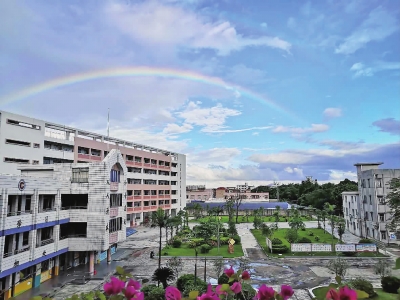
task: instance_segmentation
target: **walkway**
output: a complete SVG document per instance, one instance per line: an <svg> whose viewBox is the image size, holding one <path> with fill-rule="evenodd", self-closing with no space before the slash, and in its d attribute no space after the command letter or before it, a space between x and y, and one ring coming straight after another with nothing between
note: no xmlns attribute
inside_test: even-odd
<svg viewBox="0 0 400 300"><path fill-rule="evenodd" d="M259 246L257 241L253 235L250 231L250 229L253 229L253 224L249 223L243 223L241 224L236 224L236 227L238 234L241 238L241 243L245 257L247 257L252 261L263 259L266 259L267 257L264 252Z"/></svg>

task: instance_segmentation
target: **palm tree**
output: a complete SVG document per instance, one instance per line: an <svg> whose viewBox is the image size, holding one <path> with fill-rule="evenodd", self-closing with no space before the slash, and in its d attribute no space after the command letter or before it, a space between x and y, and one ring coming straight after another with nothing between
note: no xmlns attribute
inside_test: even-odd
<svg viewBox="0 0 400 300"><path fill-rule="evenodd" d="M161 261L162 241L162 228L166 227L168 216L167 216L165 211L160 208L158 208L157 211L153 212L152 217L152 225L155 226L159 227L159 253L158 268L162 267L161 266Z"/></svg>
<svg viewBox="0 0 400 300"><path fill-rule="evenodd" d="M336 223L336 216L333 214L335 209L335 205L331 205L327 202L325 202L324 207L324 211L326 211L329 217L331 229L332 241L332 248L334 248L334 230Z"/></svg>
<svg viewBox="0 0 400 300"><path fill-rule="evenodd" d="M152 277L153 282L154 281L161 282L162 284L164 289L166 289L168 285L168 281L170 281L174 280L175 276L175 275L172 269L167 267L158 267L160 268L156 269Z"/></svg>
<svg viewBox="0 0 400 300"><path fill-rule="evenodd" d="M316 209L315 214L317 218L318 226L318 228L321 228L320 222L321 218L321 211L318 209Z"/></svg>

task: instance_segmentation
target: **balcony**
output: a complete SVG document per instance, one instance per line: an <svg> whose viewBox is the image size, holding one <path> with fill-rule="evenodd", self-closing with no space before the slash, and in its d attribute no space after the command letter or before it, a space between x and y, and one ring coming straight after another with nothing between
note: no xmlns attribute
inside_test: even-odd
<svg viewBox="0 0 400 300"><path fill-rule="evenodd" d="M134 207L134 211L138 212L136 211L142 211L142 207Z"/></svg>
<svg viewBox="0 0 400 300"><path fill-rule="evenodd" d="M69 160L73 161L74 159L74 152L70 151L59 150L53 149L45 148L43 154L44 157L47 157L61 159Z"/></svg>
<svg viewBox="0 0 400 300"><path fill-rule="evenodd" d="M134 196L132 194L131 196L127 196L127 200L134 200Z"/></svg>
<svg viewBox="0 0 400 300"><path fill-rule="evenodd" d="M37 243L36 247L40 247L50 244L54 243L54 239L53 238L49 239L43 240Z"/></svg>
<svg viewBox="0 0 400 300"><path fill-rule="evenodd" d="M32 225L33 222L32 217L33 219L32 211L19 211L15 212L9 212L7 213L7 217L5 221L4 230L10 229L13 228L19 228Z"/></svg>
<svg viewBox="0 0 400 300"><path fill-rule="evenodd" d="M142 198L142 196L140 195L135 195L134 194L133 199L141 200Z"/></svg>
<svg viewBox="0 0 400 300"><path fill-rule="evenodd" d="M41 258L42 257L55 252L56 251L55 244L53 239L48 239L39 242L34 250L34 257L33 259ZM45 245L40 245L43 243Z"/></svg>
<svg viewBox="0 0 400 300"><path fill-rule="evenodd" d="M3 271L14 268L17 266L24 264L30 261L30 249L29 246L26 250L22 251L22 249L17 252L18 253L8 254L4 254L4 258L1 261L1 270Z"/></svg>
<svg viewBox="0 0 400 300"><path fill-rule="evenodd" d="M3 258L10 257L16 255L20 253L25 252L30 250L30 246L28 245L29 246L25 246L21 249L12 251L13 252L5 253L3 254Z"/></svg>

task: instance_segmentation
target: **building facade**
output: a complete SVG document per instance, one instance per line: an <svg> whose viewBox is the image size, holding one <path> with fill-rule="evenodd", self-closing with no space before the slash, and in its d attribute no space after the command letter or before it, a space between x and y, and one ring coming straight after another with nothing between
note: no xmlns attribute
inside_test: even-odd
<svg viewBox="0 0 400 300"><path fill-rule="evenodd" d="M186 156L181 154L114 138L74 128L6 112L0 110L0 174L19 174L18 165L41 165L45 164L101 162L112 149L118 149L125 162L127 170L126 176L127 202L127 226L134 226L146 221L151 213L160 207L173 215L186 206Z"/></svg>
<svg viewBox="0 0 400 300"><path fill-rule="evenodd" d="M110 263L112 254L117 249L117 243L126 240L127 204L127 167L120 151L113 149L101 162L89 163L34 165L25 165L20 167L21 175L0 175L0 207L1 211L0 254L0 288L3 292L2 298L7 299L18 295L31 288L37 287L43 282L70 268L89 263L89 271L93 273L96 262L106 258Z"/></svg>
<svg viewBox="0 0 400 300"><path fill-rule="evenodd" d="M358 219L360 209L359 206L359 192L343 192L342 194L343 208L343 213L346 224L346 227L348 231L357 236L361 236L361 228Z"/></svg>
<svg viewBox="0 0 400 300"><path fill-rule="evenodd" d="M391 218L390 209L387 204L387 194L390 193L389 184L392 178L400 178L400 169L378 169L384 163L359 163L355 164L357 169L358 187L358 193L353 195L357 197L357 206L353 205L349 206L355 209L357 213L350 218L350 211L348 216L349 224L349 228L354 227L354 222L358 230L354 232L359 236L372 238L381 241L386 242L395 241L396 233L390 231L387 225ZM349 205L343 197L343 208ZM347 196L347 202L349 194L345 192L342 197Z"/></svg>

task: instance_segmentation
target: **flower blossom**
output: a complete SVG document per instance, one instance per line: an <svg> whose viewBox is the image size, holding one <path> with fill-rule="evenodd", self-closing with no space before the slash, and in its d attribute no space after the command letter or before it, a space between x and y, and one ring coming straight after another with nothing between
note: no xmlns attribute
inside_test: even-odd
<svg viewBox="0 0 400 300"><path fill-rule="evenodd" d="M234 274L235 274L235 272L232 266L231 265L230 269L225 269L224 272L229 278Z"/></svg>
<svg viewBox="0 0 400 300"><path fill-rule="evenodd" d="M248 271L244 271L241 276L242 279L245 280L249 280L250 278L250 273Z"/></svg>
<svg viewBox="0 0 400 300"><path fill-rule="evenodd" d="M334 289L330 289L327 294L326 297L326 299L331 300L357 300L357 295L356 291L353 290L345 286L345 287L340 288L340 290L338 291Z"/></svg>
<svg viewBox="0 0 400 300"><path fill-rule="evenodd" d="M240 283L238 282L234 282L230 288L235 294L239 294L242 290L242 287Z"/></svg>
<svg viewBox="0 0 400 300"><path fill-rule="evenodd" d="M256 297L259 300L270 300L274 299L275 293L274 289L271 287L267 287L264 283L259 289L257 294Z"/></svg>
<svg viewBox="0 0 400 300"><path fill-rule="evenodd" d="M115 277L111 277L111 281L104 284L104 287L103 287L106 294L111 295L116 295L120 293L125 286L125 282Z"/></svg>
<svg viewBox="0 0 400 300"><path fill-rule="evenodd" d="M168 286L166 289L165 294L165 298L168 300L181 300L181 293L176 287Z"/></svg>
<svg viewBox="0 0 400 300"><path fill-rule="evenodd" d="M132 286L130 287L134 287L136 290L140 290L141 289L141 285L140 282L136 281L132 279L130 279L127 284L127 287Z"/></svg>
<svg viewBox="0 0 400 300"><path fill-rule="evenodd" d="M220 289L222 289L222 285L218 285L216 288L216 293L219 295L224 295L224 296L228 295L226 291L222 290Z"/></svg>
<svg viewBox="0 0 400 300"><path fill-rule="evenodd" d="M290 298L294 293L294 292L291 286L287 285L283 285L282 284L281 289L280 295L282 296L283 300L286 300Z"/></svg>
<svg viewBox="0 0 400 300"><path fill-rule="evenodd" d="M211 284L209 284L207 290L207 292L202 295L198 297L197 296L197 300L220 300L219 296L215 293L212 291L212 287Z"/></svg>

